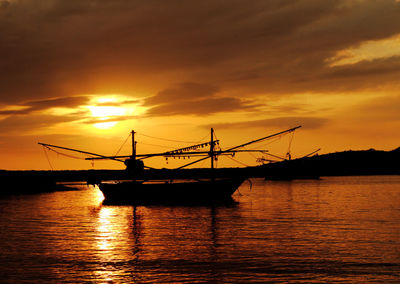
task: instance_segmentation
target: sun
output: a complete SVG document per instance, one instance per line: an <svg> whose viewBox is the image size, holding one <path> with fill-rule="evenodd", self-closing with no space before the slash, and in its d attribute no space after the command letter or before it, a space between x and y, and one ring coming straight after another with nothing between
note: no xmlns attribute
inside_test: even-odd
<svg viewBox="0 0 400 284"><path fill-rule="evenodd" d="M92 101L93 105L86 106L88 110L89 110L94 121L93 126L100 129L108 129L116 125L118 121L118 119L123 117L123 116L127 115L127 110L124 106L119 106L119 104L123 105L122 104L121 100L116 97L98 97Z"/></svg>
<svg viewBox="0 0 400 284"><path fill-rule="evenodd" d="M116 125L117 123L118 118L120 118L126 114L126 109L122 107L112 106L88 106L88 108L91 112L91 116L93 117L96 122L93 126L100 129L108 129ZM109 121L112 120L114 121Z"/></svg>
<svg viewBox="0 0 400 284"><path fill-rule="evenodd" d="M83 112L90 114L86 122L90 123L92 127L103 130L112 128L118 124L119 122L129 120L141 115L146 112L147 109L141 105L141 101L134 97L123 95L113 94L108 95L91 95L91 100L87 105L83 106Z"/></svg>
<svg viewBox="0 0 400 284"><path fill-rule="evenodd" d="M91 112L92 117L101 118L108 118L118 116L122 116L126 114L126 112L125 108L121 107L113 106L88 106L88 108Z"/></svg>

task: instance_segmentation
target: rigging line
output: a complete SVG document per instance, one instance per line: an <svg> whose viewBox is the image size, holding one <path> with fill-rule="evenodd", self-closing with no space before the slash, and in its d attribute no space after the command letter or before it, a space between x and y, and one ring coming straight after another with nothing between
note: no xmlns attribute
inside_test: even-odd
<svg viewBox="0 0 400 284"><path fill-rule="evenodd" d="M43 147L43 150L45 154L47 160L52 171L55 169L53 167L48 156L48 152L47 154L45 147Z"/></svg>
<svg viewBox="0 0 400 284"><path fill-rule="evenodd" d="M280 141L282 139L281 136L279 136L277 137L270 140L272 141L268 141L262 144L259 144L258 147L260 147L260 148L271 144L277 142L275 141ZM257 148L256 146L255 148ZM250 149L252 149L251 147Z"/></svg>
<svg viewBox="0 0 400 284"><path fill-rule="evenodd" d="M215 140L218 140L215 130L213 131L213 135L215 138Z"/></svg>
<svg viewBox="0 0 400 284"><path fill-rule="evenodd" d="M243 166L249 167L247 166L250 166L233 158L228 156L228 158L229 158L237 163L242 165Z"/></svg>
<svg viewBox="0 0 400 284"><path fill-rule="evenodd" d="M282 140L283 135L286 135L284 134L283 134L281 135L280 135L275 138L271 139L271 141L266 141L265 143L257 145L259 146L257 147L263 147L274 143L278 141ZM255 144L257 144L256 142ZM250 149L252 149L251 147Z"/></svg>
<svg viewBox="0 0 400 284"><path fill-rule="evenodd" d="M217 144L213 146L217 149L216 150L220 149L218 150L222 150L219 144L219 142L217 142ZM215 142L216 141L219 141L215 131L213 131L213 134L215 138Z"/></svg>
<svg viewBox="0 0 400 284"><path fill-rule="evenodd" d="M269 153L265 153L265 155L277 158L281 160L285 160L285 158L281 157L280 156Z"/></svg>
<svg viewBox="0 0 400 284"><path fill-rule="evenodd" d="M206 161L207 160L203 160L200 164L200 167L203 167Z"/></svg>
<svg viewBox="0 0 400 284"><path fill-rule="evenodd" d="M253 153L249 152L247 153L250 154L253 158L257 159L257 158ZM248 149L246 147L242 147L246 150Z"/></svg>
<svg viewBox="0 0 400 284"><path fill-rule="evenodd" d="M208 139L209 134L206 134L204 137L199 140L200 141L195 142L196 144L206 140L207 137Z"/></svg>
<svg viewBox="0 0 400 284"><path fill-rule="evenodd" d="M291 145L294 138L294 132L292 133L291 134L288 147L288 153L290 151Z"/></svg>
<svg viewBox="0 0 400 284"><path fill-rule="evenodd" d="M83 158L76 156L66 154L55 150L48 147L48 150L51 151L52 151L59 155L75 159L85 160L85 158Z"/></svg>
<svg viewBox="0 0 400 284"><path fill-rule="evenodd" d="M168 149L173 149L175 148L171 148L170 146L159 145L155 144L152 144L140 142L137 144L143 145L154 146L163 148Z"/></svg>
<svg viewBox="0 0 400 284"><path fill-rule="evenodd" d="M152 136L140 133L136 133L139 135L144 136L150 138L166 141L173 142L189 143L196 143L198 142L190 141L176 140L163 138L157 137Z"/></svg>
<svg viewBox="0 0 400 284"><path fill-rule="evenodd" d="M287 152L286 156L287 155L290 161L291 158L291 154L290 153L291 145L294 137L294 133L295 132L291 133L291 135L289 139L289 143Z"/></svg>
<svg viewBox="0 0 400 284"><path fill-rule="evenodd" d="M286 135L286 133L283 133L278 135L274 138L271 138L266 141L265 140L253 142L252 144L258 144L258 145L255 146L255 148L261 147L267 145L268 145L275 142L276 141L280 140L282 136ZM229 146L225 146L225 148L229 148L228 149L233 147L235 146L230 145ZM247 149L254 149L251 147ZM243 147L238 147L241 148L245 148ZM264 144L260 144L258 143L262 143Z"/></svg>
<svg viewBox="0 0 400 284"><path fill-rule="evenodd" d="M130 132L128 136L129 137L127 137L116 153L114 156L117 156L123 147L126 143L129 138L130 138L131 134Z"/></svg>

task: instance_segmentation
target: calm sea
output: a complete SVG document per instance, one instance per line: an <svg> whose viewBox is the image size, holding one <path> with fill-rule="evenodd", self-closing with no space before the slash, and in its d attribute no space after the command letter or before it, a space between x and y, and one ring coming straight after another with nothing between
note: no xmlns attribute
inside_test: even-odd
<svg viewBox="0 0 400 284"><path fill-rule="evenodd" d="M0 198L0 282L103 283L137 283L196 282L235 283L400 283L400 176L370 176L366 177L327 177L320 180L309 180L286 182L274 182L255 179L244 183L234 195L235 203L213 207L157 206L136 207L130 206L102 205L102 194L97 188L81 186L80 191L73 191L4 197Z"/></svg>

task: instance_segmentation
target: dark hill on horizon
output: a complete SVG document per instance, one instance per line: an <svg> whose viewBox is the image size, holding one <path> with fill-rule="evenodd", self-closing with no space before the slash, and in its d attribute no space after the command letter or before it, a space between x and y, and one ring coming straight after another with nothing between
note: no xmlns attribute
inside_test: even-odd
<svg viewBox="0 0 400 284"><path fill-rule="evenodd" d="M279 174L283 177L287 174L302 176L338 176L361 175L400 175L400 147L391 151L376 150L374 149L353 151L353 150L332 153L296 159L293 160L267 164L263 166L267 175L279 178Z"/></svg>

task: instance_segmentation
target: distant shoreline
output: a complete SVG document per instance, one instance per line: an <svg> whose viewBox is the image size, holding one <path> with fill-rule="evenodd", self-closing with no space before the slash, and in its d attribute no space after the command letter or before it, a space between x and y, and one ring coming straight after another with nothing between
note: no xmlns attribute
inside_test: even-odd
<svg viewBox="0 0 400 284"><path fill-rule="evenodd" d="M400 175L400 147L391 151L383 151L371 149L370 150L354 151L346 151L312 156L278 163L266 164L265 167L265 171L273 174L275 172L278 174L288 171L299 172L305 174L312 174L322 176L351 176L374 175Z"/></svg>

